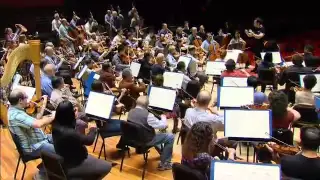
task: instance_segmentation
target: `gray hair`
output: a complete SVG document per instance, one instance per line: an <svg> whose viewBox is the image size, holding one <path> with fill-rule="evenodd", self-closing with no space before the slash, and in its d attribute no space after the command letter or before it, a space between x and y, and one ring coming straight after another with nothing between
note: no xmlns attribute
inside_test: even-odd
<svg viewBox="0 0 320 180"><path fill-rule="evenodd" d="M132 76L132 72L130 68L127 68L123 70L122 73L122 78L124 79L128 77Z"/></svg>
<svg viewBox="0 0 320 180"><path fill-rule="evenodd" d="M199 95L198 93L196 100L197 98L197 103L201 106L206 106L210 103L211 99L211 95L210 92L206 91L200 91Z"/></svg>
<svg viewBox="0 0 320 180"><path fill-rule="evenodd" d="M18 104L20 99L23 99L25 95L24 96L24 92L20 89L18 88L13 90L12 90L10 94L9 95L8 99L11 105L13 105L13 106Z"/></svg>
<svg viewBox="0 0 320 180"><path fill-rule="evenodd" d="M137 106L141 106L142 107L147 108L149 104L149 100L147 96L139 96L136 101Z"/></svg>

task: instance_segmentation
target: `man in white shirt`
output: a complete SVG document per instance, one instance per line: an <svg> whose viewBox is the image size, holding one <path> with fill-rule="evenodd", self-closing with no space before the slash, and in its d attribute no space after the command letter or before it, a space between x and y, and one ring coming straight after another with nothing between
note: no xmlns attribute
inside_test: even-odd
<svg viewBox="0 0 320 180"><path fill-rule="evenodd" d="M84 28L85 26L85 31L88 36L90 37L92 34L92 29L94 22L92 18L89 18L89 19L85 25Z"/></svg>
<svg viewBox="0 0 320 180"><path fill-rule="evenodd" d="M144 134L146 138L150 139L150 142L145 145L150 146L155 146L158 151L160 151L160 145L164 143L164 147L160 155L160 163L157 169L161 171L166 170L170 170L172 167L171 161L172 157L172 152L174 140L174 135L170 133L155 133L155 129L163 129L167 128L167 120L165 115L161 115L160 120L153 115L154 114L149 113L147 109L149 104L148 96L141 96L137 98L136 104L137 104L135 108L129 111L128 117L128 121L136 124L141 125L141 130L146 132Z"/></svg>
<svg viewBox="0 0 320 180"><path fill-rule="evenodd" d="M200 122L209 122L219 131L225 130L224 129L224 116L219 114L217 111L213 111L213 113L208 113L207 111L209 104L211 100L211 96L210 92L206 91L201 91L198 95L196 99L196 104L194 108L191 108L187 109L184 119L185 119L184 124L186 126L190 129L195 123Z"/></svg>
<svg viewBox="0 0 320 180"><path fill-rule="evenodd" d="M122 30L118 30L117 33L117 34L114 38L112 42L112 46L115 47L116 47L121 44L121 43L123 39L122 35L123 37L123 31Z"/></svg>
<svg viewBox="0 0 320 180"><path fill-rule="evenodd" d="M187 68L189 74L191 78L199 78L200 85L203 86L208 79L208 77L204 72L200 71L198 71L198 65L202 65L202 63L204 62L200 61L194 57L195 55L195 46L189 46L189 52L186 56L190 58L190 61Z"/></svg>
<svg viewBox="0 0 320 180"><path fill-rule="evenodd" d="M61 24L60 18L58 13L55 13L54 16L54 20L53 18L51 25L52 23L52 31L56 33L57 34L59 34L59 28Z"/></svg>

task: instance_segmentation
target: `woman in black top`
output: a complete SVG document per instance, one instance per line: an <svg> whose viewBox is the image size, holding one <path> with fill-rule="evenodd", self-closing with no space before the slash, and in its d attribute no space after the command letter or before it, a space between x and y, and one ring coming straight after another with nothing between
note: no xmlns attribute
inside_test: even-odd
<svg viewBox="0 0 320 180"><path fill-rule="evenodd" d="M85 180L101 179L109 173L111 169L111 164L103 160L97 159L87 153L86 145L92 145L95 139L97 132L96 128L91 127L87 135L83 135L79 133L75 130L76 122L76 117L75 113L74 108L71 102L66 100L59 103L57 108L55 118L53 122L53 129L52 133L54 145L56 153L64 158L63 165L66 170L66 173L69 178L79 178Z"/></svg>

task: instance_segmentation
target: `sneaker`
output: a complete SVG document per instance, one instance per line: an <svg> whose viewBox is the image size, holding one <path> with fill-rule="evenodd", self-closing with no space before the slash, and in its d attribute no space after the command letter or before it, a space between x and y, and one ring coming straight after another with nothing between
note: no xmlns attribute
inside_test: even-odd
<svg viewBox="0 0 320 180"><path fill-rule="evenodd" d="M172 163L171 162L167 162L163 163L160 162L157 169L160 171L171 170L172 168Z"/></svg>

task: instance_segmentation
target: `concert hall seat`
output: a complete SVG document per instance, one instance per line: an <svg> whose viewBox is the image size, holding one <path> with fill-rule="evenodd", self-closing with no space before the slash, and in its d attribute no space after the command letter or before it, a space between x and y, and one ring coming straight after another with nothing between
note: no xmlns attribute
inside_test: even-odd
<svg viewBox="0 0 320 180"><path fill-rule="evenodd" d="M20 161L21 159L24 165L23 173L22 174L21 179L25 179L24 178L26 167L26 163L32 160L35 160L40 158L41 157L36 157L28 155L25 154L22 149L20 141L17 135L13 134L10 130L10 133L15 144L18 152L19 153L19 157L16 168L14 176L14 179L16 179L16 177L19 167Z"/></svg>
<svg viewBox="0 0 320 180"><path fill-rule="evenodd" d="M312 105L303 104L300 104L296 105L292 108L294 109L300 113L301 117L298 121L296 121L292 124L293 130L293 134L294 132L294 128L300 128L306 125L314 125L319 126L320 122L318 118L318 114L316 110L316 107Z"/></svg>
<svg viewBox="0 0 320 180"><path fill-rule="evenodd" d="M142 175L142 180L144 179L146 167L147 167L149 149L153 147L154 146L146 146L147 141L146 137L141 129L143 127L129 121L122 121L121 124L122 135L121 140L121 144L126 146L127 148L131 147L136 148L136 152L139 154L143 154L144 162L143 170ZM120 173L122 170L123 164L126 152L128 150L122 150L122 158L120 168ZM130 158L130 155L128 151L129 156Z"/></svg>
<svg viewBox="0 0 320 180"><path fill-rule="evenodd" d="M188 179L197 180L205 180L207 179L206 176L199 171L194 169L192 169L185 165L183 165L179 163L174 163L172 168L173 176L174 180L190 180Z"/></svg>
<svg viewBox="0 0 320 180"><path fill-rule="evenodd" d="M63 158L57 154L42 151L41 154L42 161L45 167L46 173L49 180L66 180L67 178L65 172L65 171L62 165L63 163Z"/></svg>

